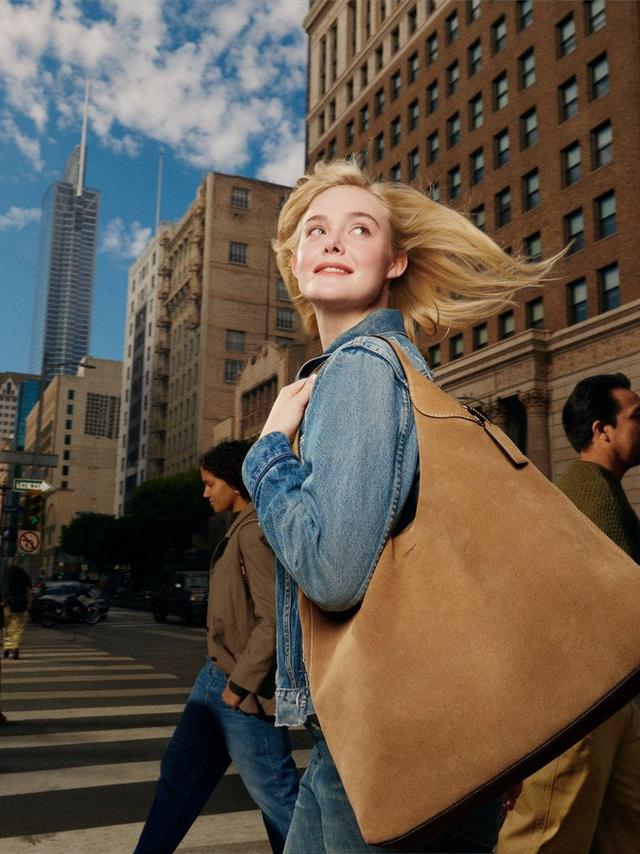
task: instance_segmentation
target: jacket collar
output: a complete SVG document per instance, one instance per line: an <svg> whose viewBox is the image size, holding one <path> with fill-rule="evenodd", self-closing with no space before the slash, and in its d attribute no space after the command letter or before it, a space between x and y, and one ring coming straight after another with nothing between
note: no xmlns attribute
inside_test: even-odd
<svg viewBox="0 0 640 854"><path fill-rule="evenodd" d="M241 524L251 515L256 516L255 506L250 502L249 502L246 507L241 510L236 516L226 533L224 538L229 539Z"/></svg>
<svg viewBox="0 0 640 854"><path fill-rule="evenodd" d="M296 379L300 379L308 376L326 361L327 357L340 347L361 336L391 333L406 335L402 313L395 309L378 309L367 316L357 324L336 338L322 354L309 360L299 369Z"/></svg>

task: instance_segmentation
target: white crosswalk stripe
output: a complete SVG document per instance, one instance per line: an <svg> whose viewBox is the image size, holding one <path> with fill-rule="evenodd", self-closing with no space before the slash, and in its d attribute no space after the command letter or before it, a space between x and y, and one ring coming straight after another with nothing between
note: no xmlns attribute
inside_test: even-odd
<svg viewBox="0 0 640 854"><path fill-rule="evenodd" d="M110 854L133 851L152 797L162 755L184 706L191 686L170 670L170 665L154 666L128 655L116 655L52 631L29 626L21 659L2 662L2 708L11 723L0 732L0 817L0 852L48 854ZM198 818L178 849L181 854L235 850L248 854L265 854L271 850L259 810L252 807L232 765L218 789L227 789L218 806L213 802ZM203 632L165 632L164 627L137 623L125 611L123 620L109 622L109 627L134 627L142 633L198 642ZM309 754L306 743L293 754L298 768L305 768Z"/></svg>

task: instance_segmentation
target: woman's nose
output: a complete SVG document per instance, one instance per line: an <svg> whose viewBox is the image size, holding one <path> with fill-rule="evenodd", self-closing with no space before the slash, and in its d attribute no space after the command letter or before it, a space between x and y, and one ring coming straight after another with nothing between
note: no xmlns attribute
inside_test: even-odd
<svg viewBox="0 0 640 854"><path fill-rule="evenodd" d="M343 247L342 243L337 236L333 235L328 235L325 237L324 250L325 253L340 253L343 251Z"/></svg>

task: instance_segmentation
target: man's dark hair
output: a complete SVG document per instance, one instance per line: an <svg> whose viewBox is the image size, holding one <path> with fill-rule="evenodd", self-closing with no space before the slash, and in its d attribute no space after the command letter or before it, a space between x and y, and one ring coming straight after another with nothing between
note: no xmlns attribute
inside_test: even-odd
<svg viewBox="0 0 640 854"><path fill-rule="evenodd" d="M565 433L574 450L578 453L588 448L593 440L592 425L597 420L615 427L619 406L611 392L616 389L630 389L631 383L627 376L621 373L596 375L583 379L576 385L564 405L562 412L562 422Z"/></svg>
<svg viewBox="0 0 640 854"><path fill-rule="evenodd" d="M210 472L233 488L237 490L244 499L248 500L250 496L244 485L241 474L243 461L253 443L247 441L236 440L221 442L204 453L200 459L199 463L202 468Z"/></svg>

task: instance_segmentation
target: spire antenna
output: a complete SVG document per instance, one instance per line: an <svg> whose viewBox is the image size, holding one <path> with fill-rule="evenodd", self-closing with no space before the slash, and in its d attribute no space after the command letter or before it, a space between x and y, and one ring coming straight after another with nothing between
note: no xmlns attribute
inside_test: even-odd
<svg viewBox="0 0 640 854"><path fill-rule="evenodd" d="M80 157L78 169L76 192L76 196L82 196L84 188L84 177L86 162L86 145L87 135L88 113L90 94L90 78L87 72L85 87L85 94L83 110L82 130L81 134Z"/></svg>

